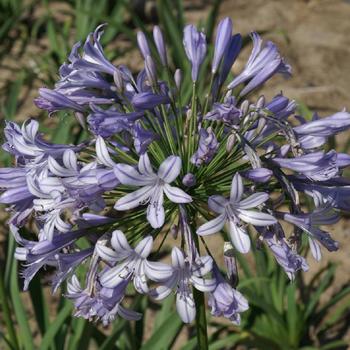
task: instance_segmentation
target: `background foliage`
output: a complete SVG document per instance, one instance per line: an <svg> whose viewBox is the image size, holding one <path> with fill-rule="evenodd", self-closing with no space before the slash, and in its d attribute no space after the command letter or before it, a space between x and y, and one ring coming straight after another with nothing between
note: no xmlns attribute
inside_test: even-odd
<svg viewBox="0 0 350 350"><path fill-rule="evenodd" d="M11 76L3 78L0 89L0 107L1 129L5 120L18 120L17 115L19 109L32 100L35 89L40 86L53 86L59 66L65 59L73 43L82 39L100 23L109 23L102 43L110 43L105 50L110 60L129 59L134 63L135 52L131 50L136 42L136 29L142 29L149 34L150 24L159 22L169 43L173 62L185 72L189 69L182 45L182 29L185 22L185 12L189 4L180 0L145 1L67 0L54 2L47 0L0 0L0 67L6 67ZM184 326L172 308L173 302L170 297L160 306L141 297L132 301L134 309L145 314L145 318L133 323L118 319L110 329L72 317L72 304L58 294L50 297L49 286L49 271L43 273L31 283L29 293L21 293L21 282L17 272L20 268L13 258L15 243L11 236L7 234L5 223L6 218L1 207L1 229L0 272L0 348L21 349L82 349L162 349L177 348L185 350L196 349L195 328ZM338 287L332 284L338 267L332 263L321 269L306 282L301 274L291 283L273 259L262 250L255 249L249 262L239 255L238 260L242 269L238 287L249 299L251 308L243 317L242 326L238 328L222 320L210 319L210 349L305 349L347 349L347 344L344 337L349 330L350 318L350 282ZM32 107L33 112L42 122L44 131L50 134L53 141L61 143L78 142L83 135L79 134L74 120L61 113L51 119ZM197 25L204 28L210 40L220 7L220 0L215 0L206 5L206 15ZM10 164L9 158L3 151L0 155L1 167ZM299 112L310 118L310 111L302 104ZM190 95L190 81L184 82ZM17 64L8 66L10 60L17 60ZM15 57L9 57L8 52L15 52Z"/></svg>

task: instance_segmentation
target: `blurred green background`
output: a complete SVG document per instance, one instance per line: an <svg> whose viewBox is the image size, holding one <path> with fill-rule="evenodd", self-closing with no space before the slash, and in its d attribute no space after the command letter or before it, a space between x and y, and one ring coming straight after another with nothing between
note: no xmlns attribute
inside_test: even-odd
<svg viewBox="0 0 350 350"><path fill-rule="evenodd" d="M29 116L41 120L41 128L54 142L67 143L77 141L77 128L74 119L61 112L50 118L33 105L39 87L52 87L57 77L59 67L65 60L73 43L83 39L100 23L109 23L102 40L107 55L115 64L126 63L136 72L143 63L136 47L136 31L142 29L149 33L153 24L159 24L164 31L173 60L178 67L187 70L182 47L182 28L184 23L192 22L205 29L210 38L217 20L225 16L232 16L235 30L247 35L251 30L258 30L263 36L278 43L284 55L294 68L294 77L289 81L276 77L264 89L265 97L270 98L282 90L287 96L300 102L300 113L310 114L310 110L316 110L325 115L350 106L350 39L349 33L350 2L341 0L321 1L228 0L224 1L140 0L129 1L85 0L47 1L41 0L0 0L0 125L2 130L5 119L21 122ZM332 254L325 253L322 263L316 264L309 259L311 269L291 283L272 258L263 251L255 251L246 258L238 257L241 268L239 289L248 297L251 307L243 316L241 328L234 326L222 319L209 318L210 349L348 349L350 335L349 221L346 217L331 229L333 237L340 242L340 251ZM72 317L72 304L58 294L50 296L49 273L44 271L32 282L29 293L21 292L21 281L18 277L18 267L12 256L15 245L6 228L6 212L0 206L0 349L145 349L197 349L194 327L184 326L173 309L173 300L169 297L161 306L142 297L133 301L135 309L146 314L143 319L133 324L118 319L112 327L106 328ZM331 146L349 152L350 136L342 134ZM242 67L251 47L245 47L236 64L236 69ZM10 166L11 160L4 152L0 152L0 166ZM4 309L11 319L4 318Z"/></svg>

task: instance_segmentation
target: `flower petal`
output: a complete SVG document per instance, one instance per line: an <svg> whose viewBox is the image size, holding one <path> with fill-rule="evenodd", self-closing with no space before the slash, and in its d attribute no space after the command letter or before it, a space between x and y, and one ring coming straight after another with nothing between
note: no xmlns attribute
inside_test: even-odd
<svg viewBox="0 0 350 350"><path fill-rule="evenodd" d="M154 186L145 186L141 188L140 189L126 195L118 200L115 205L114 208L118 210L123 211L135 208L136 207L145 203L151 196L154 190Z"/></svg>
<svg viewBox="0 0 350 350"><path fill-rule="evenodd" d="M222 196L218 195L214 195L209 197L208 202L209 208L213 211L219 214L221 214L225 212L225 205L227 202L227 200Z"/></svg>
<svg viewBox="0 0 350 350"><path fill-rule="evenodd" d="M149 295L154 299L157 300L161 300L167 297L172 292L172 288L167 287L169 286L162 285L160 286L158 286L150 291Z"/></svg>
<svg viewBox="0 0 350 350"><path fill-rule="evenodd" d="M165 219L165 214L163 204L164 198L163 189L159 187L155 189L152 197L147 208L147 219L153 228L159 228L163 226Z"/></svg>
<svg viewBox="0 0 350 350"><path fill-rule="evenodd" d="M171 186L167 184L165 184L164 187L164 191L169 200L175 203L187 203L192 202L192 197L190 196L180 188Z"/></svg>
<svg viewBox="0 0 350 350"><path fill-rule="evenodd" d="M113 263L121 259L120 258L119 255L113 250L112 249L101 244L97 243L95 246L96 252L101 259L105 261Z"/></svg>
<svg viewBox="0 0 350 350"><path fill-rule="evenodd" d="M249 252L251 243L248 235L243 229L239 227L231 220L229 221L230 233L231 241L235 247L239 252L244 254Z"/></svg>
<svg viewBox="0 0 350 350"><path fill-rule="evenodd" d="M147 152L143 154L142 154L139 159L138 168L141 174L151 175L155 176L153 169L148 156Z"/></svg>
<svg viewBox="0 0 350 350"><path fill-rule="evenodd" d="M182 161L181 163L181 158L176 156L170 156L163 161L159 168L158 173L158 177L165 181L166 183L170 183L174 181L180 173L181 169Z"/></svg>
<svg viewBox="0 0 350 350"><path fill-rule="evenodd" d="M213 291L216 287L217 283L215 279L206 279L192 275L191 278L192 283L197 290L204 292L209 292Z"/></svg>
<svg viewBox="0 0 350 350"><path fill-rule="evenodd" d="M176 297L176 305L177 311L180 317L184 323L190 323L194 320L196 313L195 304L192 293L188 293L184 292L185 293L178 293Z"/></svg>
<svg viewBox="0 0 350 350"><path fill-rule="evenodd" d="M146 261L145 264L145 273L148 278L156 282L160 282L171 277L173 273L173 271L172 267L166 264L159 262L154 262Z"/></svg>
<svg viewBox="0 0 350 350"><path fill-rule="evenodd" d="M230 196L230 201L236 203L240 201L242 197L244 190L243 182L241 177L239 173L236 173L232 180Z"/></svg>
<svg viewBox="0 0 350 350"><path fill-rule="evenodd" d="M118 314L123 318L130 321L135 320L139 320L142 318L142 314L132 310L129 310L120 305L119 304L118 310Z"/></svg>
<svg viewBox="0 0 350 350"><path fill-rule="evenodd" d="M147 236L138 243L134 250L135 252L143 258L147 258L148 256L151 252L153 244L153 239L151 236Z"/></svg>
<svg viewBox="0 0 350 350"><path fill-rule="evenodd" d="M315 240L310 237L308 237L309 243L310 248L312 256L313 256L316 261L320 261L322 257L321 248L320 250L320 245Z"/></svg>
<svg viewBox="0 0 350 350"><path fill-rule="evenodd" d="M220 214L217 218L213 219L202 225L196 230L197 234L203 236L208 235L219 232L224 226L226 221L226 215L224 214Z"/></svg>
<svg viewBox="0 0 350 350"><path fill-rule="evenodd" d="M243 221L247 223L249 223L256 226L267 226L275 224L278 221L272 215L262 212L258 211L241 209L237 209L238 215L239 218Z"/></svg>
<svg viewBox="0 0 350 350"><path fill-rule="evenodd" d="M185 265L185 258L183 252L178 247L174 247L171 253L172 265L177 268L183 268Z"/></svg>
<svg viewBox="0 0 350 350"><path fill-rule="evenodd" d="M98 161L104 165L108 167L114 167L115 165L109 154L106 144L104 140L101 136L97 136L96 141L96 153Z"/></svg>
<svg viewBox="0 0 350 350"><path fill-rule="evenodd" d="M129 255L132 250L129 244L128 243L126 238L123 232L119 230L115 230L112 234L111 243L111 245L119 256L123 256L125 257Z"/></svg>
<svg viewBox="0 0 350 350"><path fill-rule="evenodd" d="M153 183L154 183L154 179L151 178L147 176L141 174L133 167L129 165L119 163L121 164L117 164L114 168L114 171L117 178L121 183L125 185L136 186L142 186L149 185Z"/></svg>
<svg viewBox="0 0 350 350"><path fill-rule="evenodd" d="M242 209L247 209L254 208L265 202L269 199L269 195L266 193L255 193L253 194L247 198L239 202L239 208Z"/></svg>

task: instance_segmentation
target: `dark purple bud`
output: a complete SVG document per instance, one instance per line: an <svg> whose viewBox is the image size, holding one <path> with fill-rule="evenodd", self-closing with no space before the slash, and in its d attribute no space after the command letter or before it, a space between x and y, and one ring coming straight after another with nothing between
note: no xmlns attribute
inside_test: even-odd
<svg viewBox="0 0 350 350"><path fill-rule="evenodd" d="M167 66L167 58L166 49L163 36L161 31L159 27L158 26L154 26L153 31L153 36L155 44L163 66Z"/></svg>
<svg viewBox="0 0 350 350"><path fill-rule="evenodd" d="M141 92L143 93L138 93L134 95L132 99L132 103L136 109L152 109L158 105L162 104L166 104L170 102L170 100L168 96L155 94L151 92Z"/></svg>
<svg viewBox="0 0 350 350"><path fill-rule="evenodd" d="M191 173L187 173L183 178L182 181L183 185L188 186L186 187L191 187L195 185L196 183L196 179L195 175Z"/></svg>

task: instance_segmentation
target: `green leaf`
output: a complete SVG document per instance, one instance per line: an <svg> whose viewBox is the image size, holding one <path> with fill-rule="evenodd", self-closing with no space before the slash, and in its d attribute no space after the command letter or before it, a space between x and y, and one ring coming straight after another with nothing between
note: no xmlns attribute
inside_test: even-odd
<svg viewBox="0 0 350 350"><path fill-rule="evenodd" d="M72 312L72 305L69 301L65 305L56 316L54 320L51 324L44 336L40 345L40 350L45 350L49 349L52 344L53 344L55 337L58 333L63 325L64 324L65 324L70 317Z"/></svg>
<svg viewBox="0 0 350 350"><path fill-rule="evenodd" d="M15 315L19 326L20 334L20 341L24 349L29 350L34 350L33 336L28 321L27 312L24 307L21 298L19 290L18 281L17 260L14 260L12 267L10 282L10 289L11 297Z"/></svg>
<svg viewBox="0 0 350 350"><path fill-rule="evenodd" d="M183 326L183 322L178 316L176 311L169 314L167 320L153 333L151 337L141 348L141 350L155 350L153 349L161 350L165 350L169 349L176 338L177 335L181 330Z"/></svg>
<svg viewBox="0 0 350 350"><path fill-rule="evenodd" d="M224 338L211 343L209 346L209 350L220 350L226 348L232 349L237 343L241 338L241 335L239 334L232 334L230 335L229 335Z"/></svg>
<svg viewBox="0 0 350 350"><path fill-rule="evenodd" d="M175 299L175 297L174 295L170 295L164 300L163 300L161 309L157 312L157 316L156 316L154 325L153 329L153 333L155 331L165 322L173 307Z"/></svg>

